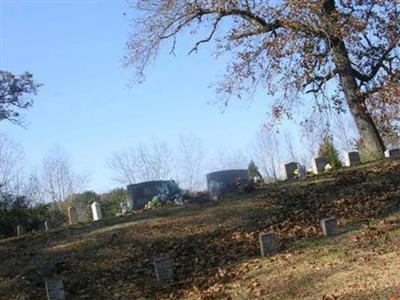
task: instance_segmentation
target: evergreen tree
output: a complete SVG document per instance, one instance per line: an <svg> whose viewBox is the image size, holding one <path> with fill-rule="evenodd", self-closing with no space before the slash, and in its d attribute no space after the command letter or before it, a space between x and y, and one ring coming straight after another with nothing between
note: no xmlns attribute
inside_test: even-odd
<svg viewBox="0 0 400 300"><path fill-rule="evenodd" d="M258 168L253 160L251 160L248 166L248 171L250 179L251 178L256 178L254 177L262 178L262 177L260 173Z"/></svg>
<svg viewBox="0 0 400 300"><path fill-rule="evenodd" d="M339 156L339 153L335 147L333 140L333 138L330 134L326 134L323 138L319 147L319 149L318 153L320 157L325 157L327 158L329 163L332 167L334 169L338 169L342 167L342 163Z"/></svg>

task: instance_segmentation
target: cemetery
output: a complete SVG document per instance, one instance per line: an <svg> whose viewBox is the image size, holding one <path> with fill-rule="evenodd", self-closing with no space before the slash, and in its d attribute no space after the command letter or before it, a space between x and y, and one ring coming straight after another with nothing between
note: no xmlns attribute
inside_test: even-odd
<svg viewBox="0 0 400 300"><path fill-rule="evenodd" d="M323 159L317 159L315 165L319 175L312 176L295 172L301 167L296 161L282 167L282 181L258 186L253 192L239 192L238 185L251 180L246 170L223 170L207 174L209 202L201 204L176 205L145 209L146 203L155 197L162 199L180 198L179 188L170 181L146 182L128 187L130 207L118 218L103 218L101 210L101 202L91 203L92 222L78 224L76 207L69 207L67 225L70 235L65 235L61 229L52 229L50 223L45 223L42 232L28 233L18 224L16 237L0 241L1 270L0 275L0 299L12 299L18 296L29 295L30 299L92 299L119 299L144 298L148 299L233 296L232 292L242 296L263 299L263 295L271 295L279 299L290 299L292 294L318 299L326 295L334 294L357 298L357 290L351 289L351 294L346 294L354 279L350 274L344 273L335 282L324 281L320 288L311 292L307 286L295 283L304 276L314 280L327 275L331 267L343 267L358 270L359 274L369 273L362 283L365 295L373 300L378 290L368 288L377 277L386 278L389 284L398 280L398 266L400 257L391 255L397 251L400 238L400 191L399 160L393 159L362 165L354 151L348 157L348 167L337 171L327 170ZM379 282L381 293L391 291L386 282ZM309 269L308 260L313 263L316 269ZM340 196L336 194L338 185L342 186ZM27 244L30 252L20 252ZM22 279L14 280L18 274L25 274ZM368 197L365 197L366 183L368 181ZM359 264L363 259L368 259L368 264ZM116 277L107 272L111 267ZM288 284L279 288L282 280ZM359 257L355 262L348 258ZM102 280L100 285L93 277ZM385 269L378 268L385 263ZM47 241L51 241L50 249Z"/></svg>

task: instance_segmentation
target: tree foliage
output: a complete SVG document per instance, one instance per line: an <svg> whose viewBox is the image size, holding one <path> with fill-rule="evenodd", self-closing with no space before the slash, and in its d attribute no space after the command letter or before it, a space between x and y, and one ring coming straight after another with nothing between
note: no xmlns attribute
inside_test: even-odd
<svg viewBox="0 0 400 300"><path fill-rule="evenodd" d="M21 110L25 110L32 106L33 100L28 96L37 94L38 88L42 85L37 83L33 79L33 75L28 72L23 73L19 77L7 71L0 70L0 121L6 119L16 124L21 124Z"/></svg>
<svg viewBox="0 0 400 300"><path fill-rule="evenodd" d="M342 167L342 163L340 159L339 153L336 148L332 137L330 134L326 134L323 138L319 147L318 155L321 157L326 157L328 160L330 165L335 169L341 168Z"/></svg>
<svg viewBox="0 0 400 300"><path fill-rule="evenodd" d="M365 145L380 153L384 150L383 142L371 114L371 109L380 108L379 117L391 120L399 110L400 98L398 87L400 80L399 39L399 8L396 0L325 0L321 1L307 0L286 0L274 1L242 0L211 1L201 0L136 0L132 6L138 10L140 17L136 18L132 35L128 43L127 65L135 67L138 81L142 80L145 68L156 57L165 41L172 40L172 53L176 45L178 35L187 29L194 34L201 34L206 30L205 36L199 38L189 53L197 52L202 44L215 41L218 56L229 52L233 56L228 64L226 74L216 88L226 102L231 95L242 97L260 86L276 98L269 111L273 119L289 118L302 102L306 93L315 95L314 110L319 111L329 110L344 111L348 106Z"/></svg>

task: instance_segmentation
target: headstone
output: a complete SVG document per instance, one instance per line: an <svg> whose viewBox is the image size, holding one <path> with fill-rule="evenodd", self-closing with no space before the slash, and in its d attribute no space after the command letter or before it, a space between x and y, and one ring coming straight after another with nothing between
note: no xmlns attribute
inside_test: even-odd
<svg viewBox="0 0 400 300"><path fill-rule="evenodd" d="M400 150L399 148L395 148L393 149L389 149L385 151L385 156L386 158L395 159L400 159Z"/></svg>
<svg viewBox="0 0 400 300"><path fill-rule="evenodd" d="M45 221L44 224L45 230L48 231L49 231L49 226L48 221Z"/></svg>
<svg viewBox="0 0 400 300"><path fill-rule="evenodd" d="M93 216L93 220L96 221L100 220L102 219L102 215L100 205L99 203L95 201L95 202L92 203L91 207Z"/></svg>
<svg viewBox="0 0 400 300"><path fill-rule="evenodd" d="M163 282L172 279L173 275L172 264L170 258L163 256L165 257L160 257L154 260L154 265L155 269L156 277L159 282Z"/></svg>
<svg viewBox="0 0 400 300"><path fill-rule="evenodd" d="M63 282L61 278L46 278L45 281L46 292L47 296L47 300L65 300L65 295Z"/></svg>
<svg viewBox="0 0 400 300"><path fill-rule="evenodd" d="M77 210L75 207L69 207L68 210L69 223L70 225L74 225L78 223L78 219Z"/></svg>
<svg viewBox="0 0 400 300"><path fill-rule="evenodd" d="M320 174L324 173L325 168L328 163L329 165L329 162L327 158L325 157L318 157L314 159L313 164L313 170L315 174Z"/></svg>
<svg viewBox="0 0 400 300"><path fill-rule="evenodd" d="M17 229L17 236L20 236L24 234L24 228L20 225L18 225L16 229Z"/></svg>
<svg viewBox="0 0 400 300"><path fill-rule="evenodd" d="M273 233L260 233L259 236L259 240L261 252L261 256L276 255L279 249L279 245L277 241L276 242L275 234Z"/></svg>
<svg viewBox="0 0 400 300"><path fill-rule="evenodd" d="M361 163L359 152L355 151L351 151L351 152L346 153L346 158L345 156L346 162L346 166L350 167L360 165Z"/></svg>
<svg viewBox="0 0 400 300"><path fill-rule="evenodd" d="M296 175L295 173L297 169L297 173L299 177L300 175L300 164L296 162L290 162L292 163L285 164L283 167L284 175L284 179L289 180L293 179Z"/></svg>
<svg viewBox="0 0 400 300"><path fill-rule="evenodd" d="M336 236L338 233L337 225L337 221L335 217L330 217L332 218L329 218L321 220L321 227L324 235L328 237L332 236Z"/></svg>
<svg viewBox="0 0 400 300"><path fill-rule="evenodd" d="M209 193L210 199L215 200L219 200L223 193L223 187L221 183L213 181L212 180L209 184Z"/></svg>

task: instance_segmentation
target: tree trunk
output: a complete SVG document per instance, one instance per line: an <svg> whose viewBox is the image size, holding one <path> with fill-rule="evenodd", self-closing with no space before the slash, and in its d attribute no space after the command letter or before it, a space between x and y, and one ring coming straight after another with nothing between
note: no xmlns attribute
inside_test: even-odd
<svg viewBox="0 0 400 300"><path fill-rule="evenodd" d="M338 42L333 44L334 59L343 91L351 113L361 137L362 145L368 147L368 150L377 153L383 154L385 147L382 139L373 119L372 118L363 100L360 96L361 92L358 87L350 62L346 47L343 41Z"/></svg>
<svg viewBox="0 0 400 300"><path fill-rule="evenodd" d="M332 49L335 63L345 97L347 103L360 135L362 144L366 152L373 155L382 156L385 149L384 143L372 117L367 108L364 101L361 96L361 92L357 84L356 80L346 46L343 40L333 36L329 38ZM324 3L324 7L328 20L336 11L334 0L326 0Z"/></svg>

